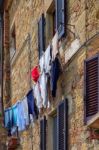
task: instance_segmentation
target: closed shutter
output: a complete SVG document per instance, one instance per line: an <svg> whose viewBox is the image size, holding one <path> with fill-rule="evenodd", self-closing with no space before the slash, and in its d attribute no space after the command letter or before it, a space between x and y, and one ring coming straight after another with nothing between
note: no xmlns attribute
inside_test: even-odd
<svg viewBox="0 0 99 150"><path fill-rule="evenodd" d="M56 0L56 27L58 31L59 39L63 36L65 35L66 26L65 28L66 22L66 0Z"/></svg>
<svg viewBox="0 0 99 150"><path fill-rule="evenodd" d="M38 46L39 54L39 58L42 56L43 52L44 50L45 52L45 39L44 32L45 20L44 15L43 13L38 23Z"/></svg>
<svg viewBox="0 0 99 150"><path fill-rule="evenodd" d="M85 120L86 122L94 115L98 112L99 108L98 105L99 107L99 95L98 97L99 93L99 55L98 55L94 57L85 61L85 98L84 96L85 102Z"/></svg>
<svg viewBox="0 0 99 150"><path fill-rule="evenodd" d="M45 118L41 120L40 123L40 150L46 150L46 117L43 117Z"/></svg>
<svg viewBox="0 0 99 150"><path fill-rule="evenodd" d="M57 130L58 135L57 144L57 150L67 150L68 148L68 106L67 99L65 100L58 106L58 109L57 114L58 112L57 116L58 120L57 118L57 128L58 132Z"/></svg>

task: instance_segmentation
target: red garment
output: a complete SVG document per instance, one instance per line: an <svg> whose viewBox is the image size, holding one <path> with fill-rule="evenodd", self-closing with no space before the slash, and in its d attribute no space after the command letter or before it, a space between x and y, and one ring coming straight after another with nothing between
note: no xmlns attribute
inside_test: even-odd
<svg viewBox="0 0 99 150"><path fill-rule="evenodd" d="M32 78L35 82L37 82L40 75L39 71L38 66L37 66L33 68L31 72Z"/></svg>

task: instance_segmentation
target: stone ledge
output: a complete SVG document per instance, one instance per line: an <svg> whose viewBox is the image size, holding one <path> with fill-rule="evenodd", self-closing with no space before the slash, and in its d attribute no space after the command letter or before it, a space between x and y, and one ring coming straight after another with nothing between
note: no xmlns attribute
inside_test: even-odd
<svg viewBox="0 0 99 150"><path fill-rule="evenodd" d="M93 118L88 121L87 122L87 126L92 128L99 129L99 113L97 113L97 114L93 116Z"/></svg>

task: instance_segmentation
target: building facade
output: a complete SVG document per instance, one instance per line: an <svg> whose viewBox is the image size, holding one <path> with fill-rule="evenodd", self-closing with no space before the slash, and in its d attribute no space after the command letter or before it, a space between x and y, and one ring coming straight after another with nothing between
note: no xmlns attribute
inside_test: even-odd
<svg viewBox="0 0 99 150"><path fill-rule="evenodd" d="M4 25L4 41L3 39L4 47L3 76L3 97L4 109L5 109L15 104L17 101L22 99L28 92L34 84L33 80L31 78L31 72L32 68L39 64L40 59L43 51L47 51L46 50L48 46L52 41L56 33L58 32L58 46L61 69L61 73L58 80L57 85L56 97L54 99L50 93L48 97L50 100L50 108L44 109L40 113L38 118L33 125L31 123L28 129L23 132L19 132L20 144L19 149L28 150L57 150L68 150L66 149L75 150L99 150L99 139L93 130L98 129L99 124L98 119L99 118L94 115L98 114L98 110L92 111L98 106L99 101L96 94L95 88L98 83L98 72L97 74L98 66L98 62L97 62L99 50L99 4L98 0L61 0L63 1L57 0L4 0L4 11L3 15ZM96 56L96 61L95 67L93 56ZM91 120L85 121L90 115ZM44 115L47 118L44 124ZM94 92L92 96L89 91ZM92 103L92 100L97 103ZM96 74L96 81L94 79ZM41 122L41 121L43 121L43 126ZM96 125L93 125L95 121ZM90 65L91 61L93 64ZM93 136L90 134L94 133ZM92 85L95 84L95 87ZM88 69L89 64L89 71Z"/></svg>

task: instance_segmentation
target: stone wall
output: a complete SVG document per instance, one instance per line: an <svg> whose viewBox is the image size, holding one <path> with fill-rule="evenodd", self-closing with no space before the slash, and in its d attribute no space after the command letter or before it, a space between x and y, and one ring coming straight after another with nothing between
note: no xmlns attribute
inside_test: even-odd
<svg viewBox="0 0 99 150"><path fill-rule="evenodd" d="M60 101L63 97L67 97L69 101L69 150L98 150L99 146L99 141L94 140L92 141L89 140L89 136L87 128L84 124L84 65L84 60L88 57L93 55L99 51L99 44L98 42L99 38L96 38L85 44L86 41L94 35L99 32L99 6L98 0L83 0L69 0L67 5L68 9L68 20L67 27L69 30L67 30L67 37L59 42L60 48L60 52L62 63L63 70L58 83L57 95L53 103L51 99L51 107L49 110L45 110L44 113L48 118L50 113L56 108ZM10 27L9 26L10 34L14 23L15 23L16 33L16 53L13 59L10 63L11 67L11 101L13 105L17 100L22 99L26 94L30 88L30 84L32 84L32 81L30 81L30 69L38 63L38 28L37 24L40 17L43 12L46 17L46 12L50 5L53 0L17 0L13 0L9 7L9 11ZM25 150L39 150L40 137L39 134L39 119L32 128L30 125L29 129L22 133L20 133L21 144L21 148ZM76 38L79 38L81 43L82 47L79 51L69 62L70 63L65 65L65 52L68 48L73 40L74 40L74 36L70 30L75 33ZM31 37L28 39L28 35Z"/></svg>

